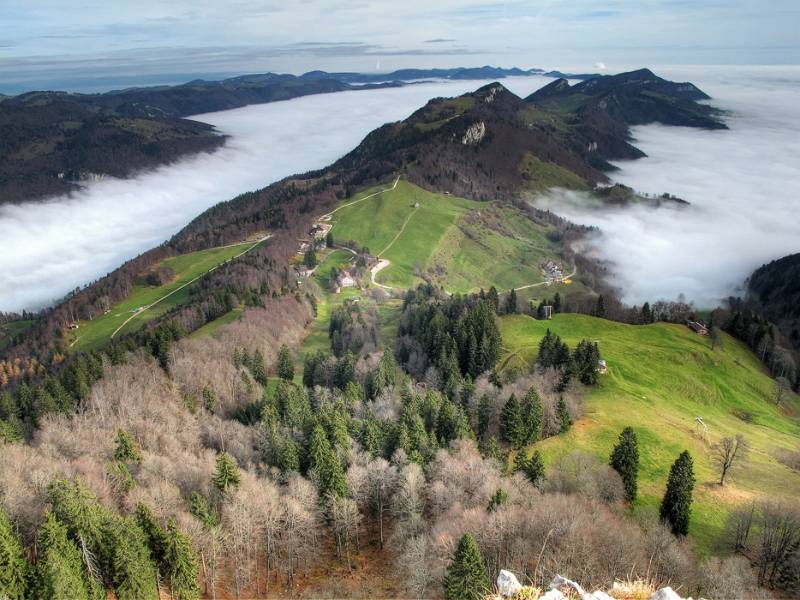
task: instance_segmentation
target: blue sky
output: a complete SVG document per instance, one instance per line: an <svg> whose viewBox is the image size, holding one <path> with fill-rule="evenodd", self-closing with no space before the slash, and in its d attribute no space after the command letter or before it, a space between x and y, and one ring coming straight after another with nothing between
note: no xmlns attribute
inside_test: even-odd
<svg viewBox="0 0 800 600"><path fill-rule="evenodd" d="M794 0L540 0L496 2L489 0L352 0L347 2L328 0L74 0L0 0L0 91L18 91L33 87L84 87L179 81L194 76L217 76L260 71L302 72L313 69L373 71L409 67L496 65L587 70L602 62L613 72L632 66L682 64L800 64L800 2Z"/></svg>

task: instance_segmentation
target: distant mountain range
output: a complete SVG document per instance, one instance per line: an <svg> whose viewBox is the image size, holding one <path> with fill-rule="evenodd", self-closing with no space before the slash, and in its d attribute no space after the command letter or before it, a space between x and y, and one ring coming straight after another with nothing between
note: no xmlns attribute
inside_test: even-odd
<svg viewBox="0 0 800 600"><path fill-rule="evenodd" d="M105 176L126 177L136 171L165 164L191 153L213 150L225 142L210 126L183 119L190 115L294 98L305 95L403 85L408 82L427 79L500 79L511 76L549 75L540 69L505 69L486 66L477 68L432 69L409 69L381 74L309 72L300 76L270 73L240 76L218 81L195 80L181 85L132 88L99 94L79 94L39 91L12 96L0 96L0 203L24 201L75 190L84 181ZM577 75L582 79L592 75Z"/></svg>

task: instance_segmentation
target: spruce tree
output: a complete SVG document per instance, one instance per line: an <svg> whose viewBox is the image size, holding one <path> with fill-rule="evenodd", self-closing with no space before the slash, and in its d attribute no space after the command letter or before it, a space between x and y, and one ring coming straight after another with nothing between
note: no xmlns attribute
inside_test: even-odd
<svg viewBox="0 0 800 600"><path fill-rule="evenodd" d="M536 487L540 489L545 477L545 466L540 452L536 450L526 464L525 469L525 474L529 481Z"/></svg>
<svg viewBox="0 0 800 600"><path fill-rule="evenodd" d="M515 456L513 468L513 472L525 472L528 466L529 459L524 451L520 450Z"/></svg>
<svg viewBox="0 0 800 600"><path fill-rule="evenodd" d="M145 535L133 519L109 514L104 523L103 548L101 555L101 562L106 579L110 582L118 600L157 600L156 567L150 558L150 553Z"/></svg>
<svg viewBox="0 0 800 600"><path fill-rule="evenodd" d="M509 497L508 492L500 488L499 488L491 499L486 509L488 513L494 512L498 508L507 502Z"/></svg>
<svg viewBox="0 0 800 600"><path fill-rule="evenodd" d="M165 540L163 564L163 573L169 585L172 598L176 600L199 600L200 592L198 584L198 560L189 538L178 529L174 519L170 517L168 521Z"/></svg>
<svg viewBox="0 0 800 600"><path fill-rule="evenodd" d="M691 510L692 494L695 481L693 470L693 461L688 451L683 451L671 468L664 497L661 504L660 513L661 519L668 523L674 535L687 535Z"/></svg>
<svg viewBox="0 0 800 600"><path fill-rule="evenodd" d="M501 435L504 440L515 447L521 445L524 440L524 436L525 432L519 405L516 396L512 393L502 409L500 417L500 425Z"/></svg>
<svg viewBox="0 0 800 600"><path fill-rule="evenodd" d="M481 439L485 436L489 429L490 424L493 411L493 403L491 399L487 394L483 394L479 401L477 419L477 430L478 438Z"/></svg>
<svg viewBox="0 0 800 600"><path fill-rule="evenodd" d="M559 425L559 429L560 433L565 433L570 429L573 423L572 418L568 409L566 402L562 396L560 396L557 405L557 418Z"/></svg>
<svg viewBox="0 0 800 600"><path fill-rule="evenodd" d="M257 349L254 354L250 362L250 369L256 382L263 386L266 386L268 381L267 371L263 355L260 349ZM280 360L280 353L279 358Z"/></svg>
<svg viewBox="0 0 800 600"><path fill-rule="evenodd" d="M489 589L488 579L475 538L467 532L461 539L453 555L444 580L444 600L479 600L485 597Z"/></svg>
<svg viewBox="0 0 800 600"><path fill-rule="evenodd" d="M330 494L340 497L345 497L349 495L347 483L343 469L338 457L333 450L326 434L321 426L316 425L311 433L308 452L309 466L316 474L321 498L324 498Z"/></svg>
<svg viewBox="0 0 800 600"><path fill-rule="evenodd" d="M620 434L619 439L610 456L609 465L621 476L625 490L625 497L628 502L632 503L635 501L637 493L637 481L639 462L638 441L635 431L630 427L626 427Z"/></svg>
<svg viewBox="0 0 800 600"><path fill-rule="evenodd" d="M67 528L56 519L50 512L37 532L37 550L38 558L35 569L34 588L35 597L56 600L87 600L106 596L105 591L99 583L86 576L81 555L76 544L67 537Z"/></svg>
<svg viewBox="0 0 800 600"><path fill-rule="evenodd" d="M137 465L141 464L142 460L141 451L139 445L133 437L126 431L120 428L117 432L115 440L116 445L114 455L115 460L124 463L132 463Z"/></svg>
<svg viewBox="0 0 800 600"><path fill-rule="evenodd" d="M506 314L516 314L518 311L518 304L516 291L512 288L507 297L506 302L506 308L505 310Z"/></svg>
<svg viewBox="0 0 800 600"><path fill-rule="evenodd" d="M285 344L280 347L277 360L277 371L280 378L286 381L291 381L294 377L294 363L289 348Z"/></svg>
<svg viewBox="0 0 800 600"><path fill-rule="evenodd" d="M0 598L11 600L22 600L26 597L27 583L29 572L29 566L23 552L23 548L12 527L11 523L2 508L0 508Z"/></svg>
<svg viewBox="0 0 800 600"><path fill-rule="evenodd" d="M542 433L544 416L542 403L538 393L534 387L530 387L523 398L521 405L521 417L523 426L522 443L534 443L540 439Z"/></svg>
<svg viewBox="0 0 800 600"><path fill-rule="evenodd" d="M224 493L232 488L234 489L238 487L240 483L241 476L235 460L227 452L223 452L218 455L216 463L216 469L211 481L219 491Z"/></svg>

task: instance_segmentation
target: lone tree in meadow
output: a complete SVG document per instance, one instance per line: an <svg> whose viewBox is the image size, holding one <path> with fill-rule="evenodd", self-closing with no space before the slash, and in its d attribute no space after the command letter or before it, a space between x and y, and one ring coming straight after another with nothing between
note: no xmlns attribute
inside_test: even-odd
<svg viewBox="0 0 800 600"><path fill-rule="evenodd" d="M287 345L283 344L278 352L277 364L278 377L286 381L291 381L294 377L294 365L290 351Z"/></svg>
<svg viewBox="0 0 800 600"><path fill-rule="evenodd" d="M635 431L630 427L626 427L619 436L619 441L612 451L609 462L610 466L619 473L622 479L625 490L625 496L627 501L631 503L635 501L637 493L637 481L639 462L638 441Z"/></svg>
<svg viewBox="0 0 800 600"><path fill-rule="evenodd" d="M518 303L516 290L512 288L508 295L506 299L506 305L505 310L506 314L516 314L518 311Z"/></svg>
<svg viewBox="0 0 800 600"><path fill-rule="evenodd" d="M660 513L661 519L669 525L673 534L678 535L687 535L691 510L692 494L695 481L693 470L693 461L688 451L683 451L672 466L670 472L664 497L661 504Z"/></svg>
<svg viewBox="0 0 800 600"><path fill-rule="evenodd" d="M475 538L467 532L460 540L444 579L444 594L445 600L478 600L485 597L489 589L488 579Z"/></svg>
<svg viewBox="0 0 800 600"><path fill-rule="evenodd" d="M734 468L740 466L747 459L748 445L743 436L739 434L734 437L725 437L719 442L712 447L712 459L718 466L720 470L720 486L724 486L725 480Z"/></svg>

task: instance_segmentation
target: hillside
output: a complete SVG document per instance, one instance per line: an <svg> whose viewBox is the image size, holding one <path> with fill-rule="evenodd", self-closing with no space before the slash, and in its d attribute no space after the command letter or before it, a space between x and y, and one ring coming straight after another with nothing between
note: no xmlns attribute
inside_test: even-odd
<svg viewBox="0 0 800 600"><path fill-rule="evenodd" d="M629 125L658 121L694 127L724 128L711 107L696 103L706 95L691 84L676 84L659 78L641 81L644 70L606 78L590 79L571 88L563 81L557 81L542 89L545 100L535 95L523 100L497 82L460 97L434 99L402 122L387 124L368 135L359 147L334 164L334 168L358 169L366 176L375 177L404 168L411 181L425 187L450 191L454 194L475 199L513 199L527 196L555 186L577 189L590 189L609 180L604 172L613 168L609 160L639 158L644 154L630 143ZM594 81L601 81L597 98L587 92ZM658 111L643 108L654 103L658 105ZM608 102L617 97L612 111ZM704 114L703 119L688 116Z"/></svg>
<svg viewBox="0 0 800 600"><path fill-rule="evenodd" d="M800 253L787 256L771 262L758 268L749 279L747 292L750 298L767 319L777 324L783 333L790 341L796 350L800 351Z"/></svg>
<svg viewBox="0 0 800 600"><path fill-rule="evenodd" d="M727 517L734 508L751 500L771 499L795 502L800 495L800 474L776 460L781 451L795 451L800 443L800 401L796 395L780 409L773 404L774 384L756 357L739 342L725 334L722 348L711 350L708 339L697 335L684 326L662 323L644 326L626 325L583 315L561 314L546 322L524 316L503 317L501 326L505 353L500 362L505 372L528 368L536 358L539 342L548 329L561 336L571 347L582 339L596 340L609 368L597 387L586 396L585 414L568 434L554 437L535 445L550 460L571 449L582 449L606 460L623 427L633 426L638 436L641 456L638 511L654 511L659 504L670 464L681 451L688 448L694 459L697 481L690 533L705 553L715 551ZM710 445L725 436L743 435L752 446L749 462L721 489L717 484L719 476L710 458ZM708 442L697 434L694 418L700 416L710 428Z"/></svg>

